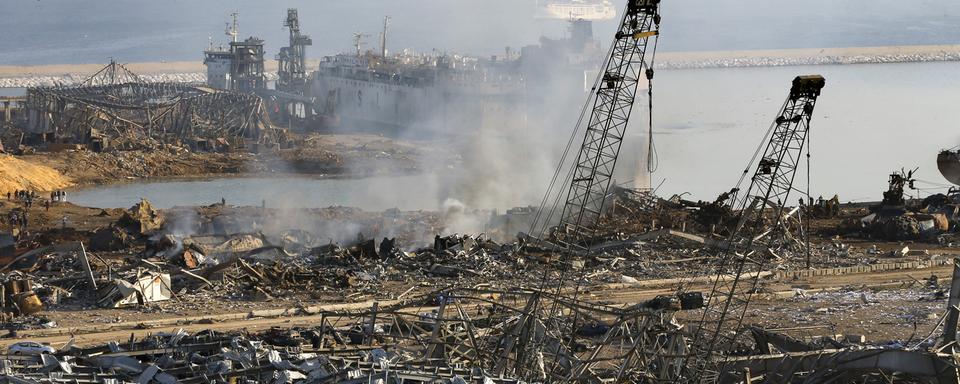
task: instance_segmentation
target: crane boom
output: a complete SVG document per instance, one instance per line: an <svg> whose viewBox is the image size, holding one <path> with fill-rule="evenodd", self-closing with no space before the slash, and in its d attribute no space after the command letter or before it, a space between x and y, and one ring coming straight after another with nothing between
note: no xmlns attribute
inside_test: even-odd
<svg viewBox="0 0 960 384"><path fill-rule="evenodd" d="M660 0L629 0L610 55L605 64L601 80L593 90L593 107L588 122L583 142L577 156L558 227L564 238L561 242L567 245L576 244L588 235L592 226L600 216L626 129L629 121L641 76L646 76L648 81L654 76L652 66L646 62L650 38L657 36L660 21L659 8ZM654 52L649 55L651 63L655 52L654 43Z"/></svg>
<svg viewBox="0 0 960 384"><path fill-rule="evenodd" d="M817 100L826 82L821 75L797 76L793 81L790 93L772 127L770 138L740 205L740 219L729 237L730 248L720 261L711 293L698 328L692 340L695 347L688 363L686 377L690 382L713 383L721 380L725 371L722 359L716 359L717 352L735 347L747 306L759 282L759 277L765 266L766 255L755 249L770 245L767 239L777 239L776 233L781 231L785 209L808 134L810 121Z"/></svg>

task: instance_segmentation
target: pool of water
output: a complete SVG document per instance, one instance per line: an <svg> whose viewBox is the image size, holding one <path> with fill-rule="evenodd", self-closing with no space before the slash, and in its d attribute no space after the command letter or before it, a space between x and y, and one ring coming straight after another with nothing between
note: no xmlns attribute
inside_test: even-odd
<svg viewBox="0 0 960 384"><path fill-rule="evenodd" d="M5 97L23 96L26 95L26 88L16 88L0 87L0 96Z"/></svg>
<svg viewBox="0 0 960 384"><path fill-rule="evenodd" d="M333 206L361 207L370 211L398 208L405 210L437 210L442 202L436 192L437 176L424 174L412 176L378 177L355 179L343 179L296 177L264 177L232 178L133 183L87 188L70 191L67 196L69 201L78 205L109 208L129 208L143 197L159 208L211 204L225 200L229 205L258 206L265 203L268 207L281 208L317 208Z"/></svg>

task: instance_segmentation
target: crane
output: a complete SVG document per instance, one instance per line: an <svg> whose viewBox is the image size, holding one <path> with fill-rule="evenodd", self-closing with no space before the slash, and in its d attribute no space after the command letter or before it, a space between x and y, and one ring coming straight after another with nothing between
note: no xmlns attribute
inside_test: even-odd
<svg viewBox="0 0 960 384"><path fill-rule="evenodd" d="M815 105L826 80L820 75L797 76L793 81L789 95L771 127L768 141L752 176L750 186L738 201L740 218L728 237L729 248L719 261L710 296L697 329L692 338L694 347L685 366L687 370L685 378L688 382L709 383L720 381L725 372L723 360L717 358L718 352L727 351L736 347L746 309L757 286L766 262L766 255L758 250L771 245L783 227L784 213L808 135L810 122Z"/></svg>
<svg viewBox="0 0 960 384"><path fill-rule="evenodd" d="M587 103L592 106L586 126L586 130L574 164L570 172L566 193L560 196L564 202L556 232L561 235L555 241L567 248L576 246L589 236L595 223L599 218L605 201L624 136L628 125L639 86L645 76L648 85L653 77L653 64L660 21L659 0L629 0L610 52L604 64L599 81L594 87Z"/></svg>
<svg viewBox="0 0 960 384"><path fill-rule="evenodd" d="M307 35L301 34L298 12L296 8L289 8L283 25L289 29L289 46L281 48L279 53L276 58L278 62L278 89L289 90L302 88L302 83L305 82L307 76L306 61L306 47L312 45L312 39Z"/></svg>
<svg viewBox="0 0 960 384"><path fill-rule="evenodd" d="M576 158L562 182L558 177L565 168L565 161L561 160L530 230L543 235L551 224L551 217L562 200L563 208L551 242L567 250L580 248L593 231L601 213L640 84L646 79L648 93L652 93L653 64L660 27L660 0L628 0L614 40L593 88L581 111L581 116L567 146L564 159L574 146L580 127L586 127ZM529 299L522 319L488 356L498 356L497 363L492 371L502 375L514 375L533 380L544 380L548 374L554 381L571 372L584 370L592 362L582 362L567 352L576 349L576 333L580 319L576 316L561 319L553 318L559 311L560 300L548 297L546 286L557 282L557 297L566 275L561 276L559 281L546 279L546 272L541 282L540 292ZM546 208L555 188L560 188L549 212ZM581 125L588 109L590 113L585 125ZM552 339L546 340L544 335L551 335ZM572 301L579 302L575 294Z"/></svg>

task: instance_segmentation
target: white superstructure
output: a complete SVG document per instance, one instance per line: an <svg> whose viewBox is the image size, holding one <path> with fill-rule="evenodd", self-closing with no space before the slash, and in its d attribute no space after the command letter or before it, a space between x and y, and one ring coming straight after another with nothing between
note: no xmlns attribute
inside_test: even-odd
<svg viewBox="0 0 960 384"><path fill-rule="evenodd" d="M579 19L595 21L598 20L609 20L616 17L616 9L610 2L605 0L601 1L595 0L591 1L585 0L543 0L538 5L537 18L560 19Z"/></svg>

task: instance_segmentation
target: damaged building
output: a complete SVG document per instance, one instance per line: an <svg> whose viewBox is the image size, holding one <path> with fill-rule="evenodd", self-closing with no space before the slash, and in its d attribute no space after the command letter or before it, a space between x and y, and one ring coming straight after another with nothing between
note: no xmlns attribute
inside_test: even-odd
<svg viewBox="0 0 960 384"><path fill-rule="evenodd" d="M149 83L116 62L112 62L80 85L69 87L41 87L28 89L24 107L27 120L25 130L29 142L39 142L51 147L66 145L83 145L94 150L117 149L141 149L150 142L182 145L198 150L207 150L217 147L245 148L251 144L269 142L274 136L266 118L262 100L255 95L218 90L181 83Z"/></svg>

